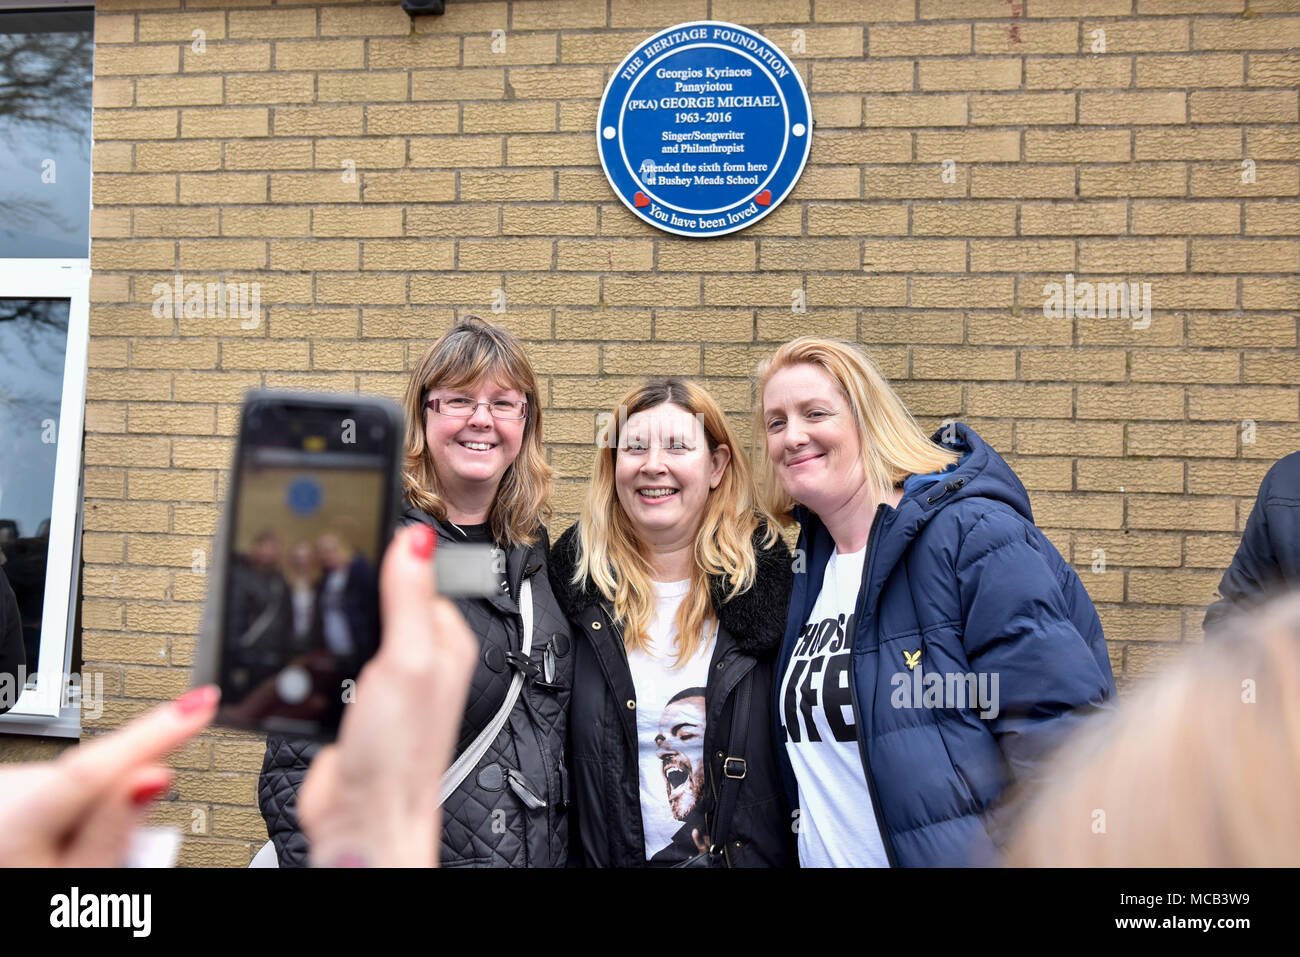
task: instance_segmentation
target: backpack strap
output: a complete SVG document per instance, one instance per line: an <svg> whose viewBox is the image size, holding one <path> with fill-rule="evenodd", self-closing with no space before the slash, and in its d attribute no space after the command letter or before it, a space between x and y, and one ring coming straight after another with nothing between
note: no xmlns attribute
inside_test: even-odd
<svg viewBox="0 0 1300 957"><path fill-rule="evenodd" d="M503 728L518 697L525 679L522 670L515 669L502 706L471 744L459 755L443 777L438 802L439 807L455 791L474 768ZM531 580L525 576L521 584L519 594L519 605L522 623L521 654L526 658L530 655L534 622Z"/></svg>

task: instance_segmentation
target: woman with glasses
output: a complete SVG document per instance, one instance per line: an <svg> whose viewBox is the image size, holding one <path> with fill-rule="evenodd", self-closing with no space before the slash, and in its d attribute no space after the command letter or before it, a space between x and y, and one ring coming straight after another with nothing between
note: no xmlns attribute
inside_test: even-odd
<svg viewBox="0 0 1300 957"><path fill-rule="evenodd" d="M544 457L536 378L519 341L508 330L469 316L430 347L413 372L406 393L407 426L404 475L405 524L423 523L435 530L438 547L473 544L497 548L498 591L491 596L454 601L480 642L480 652L456 749L457 758L443 781L441 860L442 866L564 867L567 857L567 782L564 769L566 722L573 658L569 627L553 596L546 571L548 540L543 522L550 514L551 469ZM283 867L306 863L306 842L297 825L294 798L315 746L307 742L270 737L259 789L259 801Z"/></svg>

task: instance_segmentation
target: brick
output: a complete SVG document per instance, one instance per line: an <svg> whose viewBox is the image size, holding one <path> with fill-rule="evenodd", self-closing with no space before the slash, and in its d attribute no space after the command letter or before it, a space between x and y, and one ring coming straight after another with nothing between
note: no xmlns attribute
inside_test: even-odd
<svg viewBox="0 0 1300 957"><path fill-rule="evenodd" d="M1117 385L1113 386L1079 386L1076 412L1080 419L1157 420L1181 420L1184 416L1184 392L1180 386L1134 385Z"/></svg>
<svg viewBox="0 0 1300 957"><path fill-rule="evenodd" d="M1013 385L973 385L968 387L965 408L968 415L997 417L1002 416L1011 416L1019 418L1068 418L1072 413L1073 400L1069 386Z"/></svg>
<svg viewBox="0 0 1300 957"><path fill-rule="evenodd" d="M651 338L652 318L650 311L604 310L594 312L562 309L557 310L555 322L555 334L557 339L600 340L647 340ZM557 441L551 436L550 441Z"/></svg>
<svg viewBox="0 0 1300 957"><path fill-rule="evenodd" d="M1076 466L1076 480L1080 490L1104 491L1180 493L1184 491L1184 462L1178 459L1138 459L1078 458Z"/></svg>
<svg viewBox="0 0 1300 957"><path fill-rule="evenodd" d="M950 201L937 203L916 201L912 205L912 230L915 235L960 236L981 236L1014 235L1016 231L1016 203ZM903 229L860 230L856 232L868 235L872 232L905 232L905 225ZM809 209L809 224L811 233L816 207ZM846 217L845 226L851 225L855 220Z"/></svg>
<svg viewBox="0 0 1300 957"><path fill-rule="evenodd" d="M1189 99L1191 123L1238 123L1297 122L1299 95L1295 90L1262 91L1230 91L1211 90L1191 92Z"/></svg>
<svg viewBox="0 0 1300 957"><path fill-rule="evenodd" d="M1283 272L1292 273L1300 270L1300 241L1290 240L1264 240L1260 239L1242 240L1221 239L1217 240L1193 239L1191 253L1191 270L1197 272Z"/></svg>
<svg viewBox="0 0 1300 957"><path fill-rule="evenodd" d="M1132 424L1128 426L1127 454L1151 456L1156 455L1177 455L1189 457L1222 457L1236 454L1236 431L1234 426L1165 424L1157 425Z"/></svg>
<svg viewBox="0 0 1300 957"><path fill-rule="evenodd" d="M1110 496L1095 494L1037 492L1030 496L1035 522L1045 528L1119 529L1123 523L1123 501L1121 496ZM1084 583L1090 583L1092 576L1087 576Z"/></svg>
<svg viewBox="0 0 1300 957"><path fill-rule="evenodd" d="M930 197L952 199L965 197L968 193L967 184L969 165L958 165L955 183L944 183L942 167L938 164L930 164L923 167L868 167L865 171L865 193L868 199L888 198L903 199ZM857 199L859 194L856 188L856 170L851 170L852 179L845 178L845 199Z"/></svg>
<svg viewBox="0 0 1300 957"><path fill-rule="evenodd" d="M315 9L280 9L266 11L244 10L229 11L229 37L234 38L269 39L287 37L307 37L316 35L317 13ZM321 11L326 14L334 11Z"/></svg>
<svg viewBox="0 0 1300 957"><path fill-rule="evenodd" d="M198 138L207 137L230 138L267 136L270 132L269 114L266 109L244 107L227 109L185 109L181 111L180 134L182 138Z"/></svg>
<svg viewBox="0 0 1300 957"><path fill-rule="evenodd" d="M541 33L523 34L514 32L507 35L505 49L499 52L493 50L491 35L477 36L466 36L463 40L462 62L463 66L493 66L536 65L557 63L558 36L554 33ZM626 40L622 52L626 53Z"/></svg>
<svg viewBox="0 0 1300 957"><path fill-rule="evenodd" d="M154 110L115 110L96 112L94 120L94 134L97 140L128 139L174 139L178 129L178 112L173 110L160 111Z"/></svg>
<svg viewBox="0 0 1300 957"><path fill-rule="evenodd" d="M452 67L458 65L460 57L460 41L458 37L412 36L388 39L377 37L368 40L369 54L368 66L373 69L409 69L435 66ZM350 43L354 41L338 41L342 43Z"/></svg>
<svg viewBox="0 0 1300 957"><path fill-rule="evenodd" d="M1194 421L1252 420L1267 421L1296 422L1298 417L1297 394L1294 389L1192 387L1189 391L1188 418Z"/></svg>
<svg viewBox="0 0 1300 957"><path fill-rule="evenodd" d="M1300 202L1288 201L1258 202L1245 202L1245 233L1250 234L1275 234L1292 235L1300 230Z"/></svg>
<svg viewBox="0 0 1300 957"><path fill-rule="evenodd" d="M1218 577L1217 572L1186 569L1154 571L1136 570L1129 573L1128 590L1130 601L1151 604L1187 604L1205 606L1214 600Z"/></svg>
<svg viewBox="0 0 1300 957"><path fill-rule="evenodd" d="M1240 204L1232 202L1139 201L1132 203L1133 223L1133 233L1140 234L1188 235L1193 233L1206 234L1220 233L1235 234L1240 230Z"/></svg>
<svg viewBox="0 0 1300 957"><path fill-rule="evenodd" d="M1249 20L1222 18L1203 18L1195 22L1193 33L1193 45L1195 49L1225 50L1251 50L1255 49L1274 50L1284 50L1300 46L1300 17L1260 17Z"/></svg>
<svg viewBox="0 0 1300 957"><path fill-rule="evenodd" d="M970 96L970 122L974 125L999 125L1073 124L1076 120L1075 94L1066 93L1006 93L1002 94L974 94Z"/></svg>
<svg viewBox="0 0 1300 957"><path fill-rule="evenodd" d="M507 240L497 239L493 240L463 240L458 243L458 256L459 268L474 271L492 270L549 269L552 261L552 243L545 239Z"/></svg>
<svg viewBox="0 0 1300 957"><path fill-rule="evenodd" d="M1224 316L1217 314L1189 316L1187 328L1187 343L1192 346L1263 346L1294 347L1297 343L1297 324L1294 316L1266 314ZM1245 362L1248 368L1251 360L1249 356Z"/></svg>
<svg viewBox="0 0 1300 957"><path fill-rule="evenodd" d="M359 70L365 67L365 40L357 39L300 40L281 41L274 44L275 70ZM372 52L376 41L372 41Z"/></svg>
<svg viewBox="0 0 1300 957"><path fill-rule="evenodd" d="M1075 243L1071 240L973 240L970 244L970 270L975 273L998 272L1047 271L1069 271L1075 268Z"/></svg>
<svg viewBox="0 0 1300 957"><path fill-rule="evenodd" d="M928 24L924 25L874 25L869 27L867 35L868 55L874 58L901 56L929 56L970 53L972 41L971 27L966 24Z"/></svg>
<svg viewBox="0 0 1300 957"><path fill-rule="evenodd" d="M1000 54L1015 53L1023 55L1058 53L1077 53L1079 48L1078 22L1042 22L1030 21L1010 24L1002 23L974 23L974 52L978 54Z"/></svg>
<svg viewBox="0 0 1300 957"><path fill-rule="evenodd" d="M910 305L921 308L967 308L973 301L985 307L993 307L1012 304L1014 280L1010 277L958 276L926 277L917 276L910 280ZM886 300L878 303L882 305L893 304ZM872 304L873 300L867 299L864 304Z"/></svg>
<svg viewBox="0 0 1300 957"><path fill-rule="evenodd" d="M1275 354L1246 354L1244 361L1243 381L1250 383L1272 383L1292 385L1300 380L1300 360L1294 352ZM1293 420L1294 416L1288 417Z"/></svg>
<svg viewBox="0 0 1300 957"><path fill-rule="evenodd" d="M198 52L188 45L183 45L183 73L202 73L225 74L236 72L261 72L270 69L272 46L269 42L224 42L207 45L202 52ZM175 73L175 69L157 72Z"/></svg>
<svg viewBox="0 0 1300 957"><path fill-rule="evenodd" d="M173 77L142 77L136 83L136 103L142 107L205 105L222 104L222 78L215 76L177 76ZM104 119L120 118L120 114L105 114Z"/></svg>
<svg viewBox="0 0 1300 957"><path fill-rule="evenodd" d="M1020 159L1020 135L1014 131L987 131L980 130L955 132L917 132L916 158L920 161L941 162L950 158L962 163L979 162L1013 162Z"/></svg>
<svg viewBox="0 0 1300 957"><path fill-rule="evenodd" d="M985 349L974 355L965 348L917 347L912 350L913 377L919 379L941 379L990 380L1015 378L1015 351L1007 349Z"/></svg>
<svg viewBox="0 0 1300 957"><path fill-rule="evenodd" d="M364 112L361 106L316 106L312 107L278 107L273 110L274 131L276 136L360 136L363 132ZM388 131L374 130L381 134Z"/></svg>
<svg viewBox="0 0 1300 957"><path fill-rule="evenodd" d="M448 172L368 172L363 175L362 198L364 202L449 202L455 199L455 174Z"/></svg>
<svg viewBox="0 0 1300 957"><path fill-rule="evenodd" d="M498 100L504 96L505 69L443 69L421 70L412 73L411 98L417 101L435 101L444 100L463 101L483 99ZM459 111L455 103L447 107L458 120Z"/></svg>
<svg viewBox="0 0 1300 957"><path fill-rule="evenodd" d="M1294 87L1300 84L1300 57L1293 53L1283 54L1255 54L1250 57L1250 63L1247 73L1247 84L1253 87Z"/></svg>
<svg viewBox="0 0 1300 957"><path fill-rule="evenodd" d="M693 240L661 239L658 243L657 263L660 272L681 271L738 271L751 272L755 269L757 257L757 247L754 241L712 240L709 244L709 256L703 260L699 257L699 245Z"/></svg>
<svg viewBox="0 0 1300 957"><path fill-rule="evenodd" d="M1085 156L1090 162L1123 162L1131 159L1130 131L1125 129L1115 130L1101 130L1077 128L1058 130L1027 130L1025 134L1025 160L1031 162L1069 162Z"/></svg>
<svg viewBox="0 0 1300 957"><path fill-rule="evenodd" d="M1131 85L1132 62L1128 57L1091 56L1080 58L1031 58L1025 61L1025 89L1071 90L1076 89L1125 89Z"/></svg>
<svg viewBox="0 0 1300 957"><path fill-rule="evenodd" d="M1048 319L1039 311L1016 314L1003 312L988 314L973 313L967 317L966 328L967 343L971 345L1069 345L1072 340L1072 329L1069 321L1058 319Z"/></svg>
<svg viewBox="0 0 1300 957"><path fill-rule="evenodd" d="M1013 166L977 167L972 171L971 184L971 197L992 198L1018 198L1071 197L1075 195L1075 169L1067 166L1037 166L1017 165Z"/></svg>
<svg viewBox="0 0 1300 957"><path fill-rule="evenodd" d="M1097 273L1104 272L1138 273L1185 272L1187 262L1187 245L1184 239L1151 240L1145 239L1085 239L1079 241L1079 257L1078 268L1083 272Z"/></svg>
<svg viewBox="0 0 1300 957"><path fill-rule="evenodd" d="M1070 235L1121 234L1127 232L1127 203L1094 201L1079 202L1027 202L1020 205L1020 231L1022 235Z"/></svg>
<svg viewBox="0 0 1300 957"><path fill-rule="evenodd" d="M1187 86L1189 77L1195 77L1197 86L1217 87L1241 86L1245 72L1243 58L1240 54L1220 53L1208 53L1189 55L1161 54L1140 56L1136 58L1137 87L1170 87L1179 88Z"/></svg>
<svg viewBox="0 0 1300 957"><path fill-rule="evenodd" d="M471 202L502 202L514 200L539 201L552 199L554 195L554 174L548 170L502 171L493 170L489 172L466 171L459 174L460 186L460 200Z"/></svg>
<svg viewBox="0 0 1300 957"><path fill-rule="evenodd" d="M879 127L962 126L967 123L967 99L965 95L867 94L864 126Z"/></svg>
<svg viewBox="0 0 1300 957"><path fill-rule="evenodd" d="M1081 34L1085 51L1093 49L1095 31L1103 29L1107 54L1139 52L1170 52L1185 51L1189 49L1189 24L1187 20L1163 18L1119 21L1084 21L1081 25Z"/></svg>
<svg viewBox="0 0 1300 957"><path fill-rule="evenodd" d="M1188 110L1187 97L1183 92L1130 92L1126 93L1085 93L1080 95L1079 112L1079 123L1087 125L1150 124L1180 124L1185 122ZM1197 121L1195 105L1192 107L1192 120ZM1197 94L1192 94L1194 104Z"/></svg>
<svg viewBox="0 0 1300 957"><path fill-rule="evenodd" d="M178 73L179 51L175 45L130 45L118 46L106 45L96 51L94 59L94 76L134 76Z"/></svg>
<svg viewBox="0 0 1300 957"><path fill-rule="evenodd" d="M858 241L849 239L839 240L788 240L763 239L759 249L759 269L764 272L775 270L856 270L863 267L863 255ZM878 262L865 267L875 271L890 268ZM889 254L882 251L879 255L881 262L889 258ZM875 244L868 242L866 247L870 248ZM869 252L867 259L872 259ZM964 251L962 255L964 267Z"/></svg>
<svg viewBox="0 0 1300 957"><path fill-rule="evenodd" d="M1187 192L1187 167L1180 163L1135 163L1126 165L1082 167L1079 173L1079 196L1084 197L1113 197L1184 196Z"/></svg>
<svg viewBox="0 0 1300 957"><path fill-rule="evenodd" d="M1123 454L1123 425L1104 423L1036 421L1022 421L1015 424L1015 451L1020 454L1035 455L1085 454L1092 455L1115 456Z"/></svg>
<svg viewBox="0 0 1300 957"><path fill-rule="evenodd" d="M1017 58L980 58L967 58L922 59L918 64L918 89L927 91L944 90L986 90L1016 89L1021 86L1021 60ZM1026 74L1027 86L1035 86Z"/></svg>

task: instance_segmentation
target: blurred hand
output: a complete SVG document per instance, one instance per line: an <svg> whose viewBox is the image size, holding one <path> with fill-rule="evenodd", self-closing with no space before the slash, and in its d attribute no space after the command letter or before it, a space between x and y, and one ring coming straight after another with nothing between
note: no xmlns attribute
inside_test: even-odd
<svg viewBox="0 0 1300 957"><path fill-rule="evenodd" d="M0 867L116 867L122 864L132 831L141 824L150 803L166 791L172 780L172 771L158 762L207 726L215 715L219 692L214 685L192 690L180 699L154 709L109 734L70 749L54 761L0 768Z"/></svg>
<svg viewBox="0 0 1300 957"><path fill-rule="evenodd" d="M478 653L478 642L452 603L436 595L432 558L437 536L427 525L416 525L398 532L384 558L379 577L383 632L380 649L359 675L354 702L346 706L337 743L321 750L310 767L298 797L299 823L311 842L311 863L318 866L436 866L441 818L437 800L441 778L450 763Z"/></svg>

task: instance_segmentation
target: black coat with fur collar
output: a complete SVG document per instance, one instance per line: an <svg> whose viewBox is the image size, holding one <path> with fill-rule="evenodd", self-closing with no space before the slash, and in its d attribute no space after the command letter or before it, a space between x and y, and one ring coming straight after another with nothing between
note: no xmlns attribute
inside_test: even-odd
<svg viewBox="0 0 1300 957"><path fill-rule="evenodd" d="M792 580L791 556L781 540L765 550L756 532L757 578L754 587L726 602L727 584L717 575L711 581L711 594L720 625L709 668L705 699L704 792L672 843L695 851L692 832L704 817L700 832L716 850L706 858L713 866L792 867L796 859L792 823L779 776L773 716L775 656L781 642ZM576 586L572 581L577 566L578 526L574 524L555 542L548 564L553 591L575 634L575 667L567 749L572 803L570 809L570 864L597 867L647 867L641 808L636 716L637 696L620 627L613 622L612 608L589 579ZM738 788L727 834L714 834L719 806L728 788Z"/></svg>

